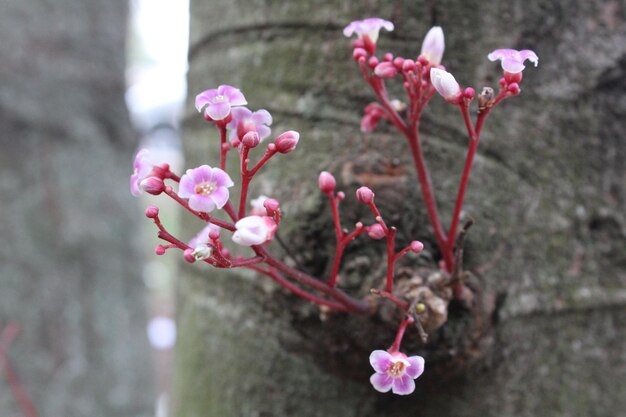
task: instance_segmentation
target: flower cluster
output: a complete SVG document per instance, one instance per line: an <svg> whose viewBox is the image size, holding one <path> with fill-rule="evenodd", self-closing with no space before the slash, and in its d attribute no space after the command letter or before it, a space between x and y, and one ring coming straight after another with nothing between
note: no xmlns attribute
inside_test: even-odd
<svg viewBox="0 0 626 417"><path fill-rule="evenodd" d="M369 381L377 391L406 395L415 391L415 381L424 371L424 359L417 355L409 356L399 351L408 324L417 326L423 341L428 337L423 328L435 328L445 323L445 317L434 326L424 313L433 308L420 298L411 299L406 294L394 292L396 264L408 253L419 254L425 246L416 239L400 250L396 248L396 228L386 222L377 205L374 191L364 185L357 189L353 197L371 211L371 218L356 223L353 228L345 228L341 221L340 204L347 197L343 191L337 191L337 180L330 172L322 171L318 178L319 191L327 198L333 220L335 251L327 277L314 277L275 257L269 249L280 227L282 213L279 200L263 195L248 201L255 177L277 154L288 154L296 149L301 135L292 130L281 133L259 152L260 144L271 135L272 115L264 109L254 111L246 107L247 100L238 88L227 84L197 94L195 105L206 121L212 124L219 132L219 162L189 169L180 177L170 170L169 164L155 164L145 148L137 152L130 181L131 194L138 197L143 191L154 196L165 194L206 224L201 231L187 243L171 234L160 220L158 207L149 206L144 213L159 229L158 235L165 243L154 248L157 255L163 255L170 249L179 249L187 262L205 262L217 268L248 268L270 279L304 299L333 311L366 315L374 313L369 297L353 298L340 288L342 263L346 246L361 236L385 243L386 271L380 287L372 289L372 293L394 304L403 317L392 345L388 350L374 350L369 359L375 372ZM458 224L472 164L485 118L500 101L520 93L521 72L527 59L537 66L538 58L534 52L499 49L489 53L488 60L501 60L503 73L498 94L486 86L478 97L478 116L474 123L468 109L475 95L473 88L462 88L451 73L441 65L445 47L442 27L433 27L426 35L419 55L413 59L385 54L381 57L375 55L380 29L392 31L395 25L378 17L353 22L344 29L344 36L357 35L352 54L378 100L365 107L360 129L370 133L382 121L392 124L406 140L414 161L422 195L442 259L440 264L446 284L430 292L452 287L453 298L462 299L470 290L464 285L461 265L462 241L457 241ZM466 126L469 139L468 152L452 217L447 232L441 220L421 148L418 129L422 110L437 93L460 110ZM405 99L391 98L384 83L400 78L406 93ZM232 150L238 153L239 165L227 173L227 154ZM239 190L234 199L229 190L234 187ZM224 234L230 234L231 242L223 242ZM442 294L440 300L450 300L449 296Z"/></svg>

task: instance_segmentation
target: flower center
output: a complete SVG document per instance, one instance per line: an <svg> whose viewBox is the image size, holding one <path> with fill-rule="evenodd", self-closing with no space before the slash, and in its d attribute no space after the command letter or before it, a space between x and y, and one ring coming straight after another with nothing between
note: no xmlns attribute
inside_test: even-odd
<svg viewBox="0 0 626 417"><path fill-rule="evenodd" d="M224 96L222 95L218 95L214 97L212 101L214 103L220 103L228 101L226 100L228 99Z"/></svg>
<svg viewBox="0 0 626 417"><path fill-rule="evenodd" d="M215 183L209 183L205 182L195 186L194 191L197 194L207 196L214 192L217 188Z"/></svg>
<svg viewBox="0 0 626 417"><path fill-rule="evenodd" d="M399 362L394 363L389 367L387 371L389 375L393 377L397 377L403 375L405 367L405 365L403 362L399 361Z"/></svg>

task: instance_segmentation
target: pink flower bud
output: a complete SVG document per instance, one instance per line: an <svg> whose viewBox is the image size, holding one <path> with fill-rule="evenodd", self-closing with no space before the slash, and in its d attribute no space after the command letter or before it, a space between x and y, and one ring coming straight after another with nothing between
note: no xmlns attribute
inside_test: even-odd
<svg viewBox="0 0 626 417"><path fill-rule="evenodd" d="M353 50L353 58L358 61L362 56L364 58L367 57L367 53L365 49L358 47Z"/></svg>
<svg viewBox="0 0 626 417"><path fill-rule="evenodd" d="M392 78L399 72L392 62L385 61L377 65L374 70L375 75L381 78Z"/></svg>
<svg viewBox="0 0 626 417"><path fill-rule="evenodd" d="M424 247L423 243L419 241L412 241L410 245L411 249L414 253L419 253L423 251Z"/></svg>
<svg viewBox="0 0 626 417"><path fill-rule="evenodd" d="M260 138L259 134L255 131L248 131L243 137L242 141L243 145L249 148L253 148L257 146L260 142Z"/></svg>
<svg viewBox="0 0 626 417"><path fill-rule="evenodd" d="M299 133L295 131L287 131L278 136L275 142L276 150L280 153L286 154L294 150L298 144L299 138Z"/></svg>
<svg viewBox="0 0 626 417"><path fill-rule="evenodd" d="M215 241L215 240L219 239L220 235L220 230L217 228L211 228L209 232L209 238Z"/></svg>
<svg viewBox="0 0 626 417"><path fill-rule="evenodd" d="M164 191L165 187L164 183L162 179L157 177L147 177L140 182L141 189L146 192L153 195L159 195Z"/></svg>
<svg viewBox="0 0 626 417"><path fill-rule="evenodd" d="M448 102L457 102L462 93L459 85L456 81L453 75L446 71L438 68L431 68L430 76L432 84L439 94L443 96Z"/></svg>
<svg viewBox="0 0 626 417"><path fill-rule="evenodd" d="M519 84L515 83L513 83L508 85L507 90L514 95L516 95L520 93L521 91Z"/></svg>
<svg viewBox="0 0 626 417"><path fill-rule="evenodd" d="M162 244L161 246L160 244L155 246L155 250L154 250L156 255L161 256L165 254L166 250L166 249Z"/></svg>
<svg viewBox="0 0 626 417"><path fill-rule="evenodd" d="M426 35L423 42L420 55L427 59L430 64L434 67L440 65L445 47L445 43L444 34L442 28L438 26L435 26L430 29Z"/></svg>
<svg viewBox="0 0 626 417"><path fill-rule="evenodd" d="M396 57L393 61L393 63L396 67L398 70L402 69L404 61L404 58L400 57Z"/></svg>
<svg viewBox="0 0 626 417"><path fill-rule="evenodd" d="M236 243L243 246L250 246L263 244L273 239L277 226L275 221L269 217L265 216L248 216L240 220L235 224L236 230L232 236L232 240Z"/></svg>
<svg viewBox="0 0 626 417"><path fill-rule="evenodd" d="M369 237L375 240L380 240L386 237L386 234L383 228L380 224L377 223L367 227L367 233Z"/></svg>
<svg viewBox="0 0 626 417"><path fill-rule="evenodd" d="M467 87L463 92L463 96L468 99L471 100L473 99L475 94L475 90L473 88L469 87Z"/></svg>
<svg viewBox="0 0 626 417"><path fill-rule="evenodd" d="M264 201L263 205L268 212L274 212L280 209L280 204L277 199L269 198Z"/></svg>
<svg viewBox="0 0 626 417"><path fill-rule="evenodd" d="M145 211L145 216L148 218L155 218L157 217L159 213L159 209L155 206L148 206Z"/></svg>
<svg viewBox="0 0 626 417"><path fill-rule="evenodd" d="M364 204L369 204L373 201L374 197L374 194L371 189L365 186L363 186L356 190L356 196L358 201Z"/></svg>
<svg viewBox="0 0 626 417"><path fill-rule="evenodd" d="M369 64L370 68L375 68L379 63L379 61L377 57L373 56L371 57L370 57L368 61L368 66Z"/></svg>
<svg viewBox="0 0 626 417"><path fill-rule="evenodd" d="M183 258L189 263L193 263L197 260L196 259L193 255L193 249L189 248L183 252Z"/></svg>
<svg viewBox="0 0 626 417"><path fill-rule="evenodd" d="M334 190L336 185L336 181L333 175L326 171L322 171L319 176L318 183L320 190L324 193L332 193Z"/></svg>
<svg viewBox="0 0 626 417"><path fill-rule="evenodd" d="M402 65L402 69L404 72L415 71L415 63L414 61L410 59L405 59Z"/></svg>

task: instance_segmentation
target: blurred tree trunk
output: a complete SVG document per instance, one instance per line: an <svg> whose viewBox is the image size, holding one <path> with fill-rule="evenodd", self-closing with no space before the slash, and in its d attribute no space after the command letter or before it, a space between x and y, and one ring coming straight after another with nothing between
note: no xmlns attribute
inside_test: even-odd
<svg viewBox="0 0 626 417"><path fill-rule="evenodd" d="M2 221L0 227L3 244L0 250L0 328L13 319L23 328L8 355L41 416L151 416L154 396L151 383L151 369L146 338L142 284L135 246L139 213L132 209L136 205L128 193L128 178L134 143L123 99L127 2L19 0L10 0L0 5L0 128L0 176ZM21 415L4 377L0 375L0 414L7 416Z"/></svg>
<svg viewBox="0 0 626 417"><path fill-rule="evenodd" d="M274 133L294 128L302 133L298 150L267 169L260 192L282 199L289 237L297 241L318 217L331 221L315 185L318 172L327 169L338 175L349 198L359 184L346 171L347 162L362 154L381 162L397 160L406 167L405 183L416 184L404 143L388 126L364 138L358 128L363 106L374 99L351 58L351 44L340 32L349 21L375 15L395 21L396 32L381 35L381 48L410 58L418 55L422 39L431 24L442 25L447 36L444 63L462 85L497 87L500 66L485 59L490 50L506 47L535 49L541 65L525 70L521 96L507 101L490 116L485 127L464 210L478 221L470 233L465 264L476 273L484 289L502 302L494 317L494 329L485 338L481 359L458 377L435 378L428 362L415 394L405 399L376 393L368 383L368 357L361 352L343 352L346 362L358 354L363 368L358 377L341 362L323 364L328 346L320 341L326 325L313 316L301 321L302 302L282 303L276 289L247 274L225 276L196 264L181 281L175 416L440 416L614 416L626 407L626 352L623 347L626 318L626 190L625 149L623 118L626 114L626 27L623 1L442 1L230 2L192 0L192 24L186 145L190 168L201 163L217 164L217 150L206 141L209 127L190 105L196 93L223 83L241 87L252 108L267 108L274 115ZM436 97L425 115L422 127L427 157L443 217L450 217L464 156L466 135L457 111ZM393 222L408 236L433 242L418 195L400 181L375 192L385 193ZM326 254L334 244L332 235L292 246L306 257L312 252ZM439 365L437 375L445 375L445 361Z"/></svg>

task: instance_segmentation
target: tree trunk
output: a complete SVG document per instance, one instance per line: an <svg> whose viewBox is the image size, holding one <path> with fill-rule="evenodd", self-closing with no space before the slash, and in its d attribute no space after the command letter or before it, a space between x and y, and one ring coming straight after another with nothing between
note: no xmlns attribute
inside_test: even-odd
<svg viewBox="0 0 626 417"><path fill-rule="evenodd" d="M142 284L136 246L139 213L128 191L128 177L134 142L124 104L124 67L127 3L118 1L108 2L75 0L11 0L2 4L0 16L0 78L2 82L0 94L0 184L2 188L0 204L2 245L0 252L0 328L12 320L19 323L21 331L8 355L25 389L41 416L146 416L151 414L154 396L145 330L145 312L142 300ZM2 373L0 379L0 413L4 416L22 415Z"/></svg>
<svg viewBox="0 0 626 417"><path fill-rule="evenodd" d="M473 346L458 346L452 342L459 327L453 316L432 343L449 346L446 357L428 358L437 346L417 347L426 357L426 373L418 380L416 393L406 398L376 393L369 384L367 350L387 348L393 335L383 334L386 345L371 343L376 337L355 332L354 320L367 329L371 318L353 318L343 336L337 326L347 320L336 316L323 323L313 308L250 274L223 274L196 264L180 281L180 322L174 414L179 417L206 416L501 416L614 416L626 407L626 355L622 345L626 316L626 218L626 150L621 119L626 113L626 29L624 3L615 1L508 1L450 1L338 2L241 2L192 1L189 96L224 83L241 87L252 109L267 108L274 117L273 132L295 129L302 134L298 149L267 169L257 191L280 199L288 222L280 228L309 271L324 272L334 246L329 210L315 185L320 170L335 172L349 200L362 180L399 163L397 182L379 182L375 190L385 212L407 240L418 237L437 256L405 142L387 125L364 137L358 130L363 106L374 100L351 56L351 42L340 34L349 21L374 15L393 20L397 30L381 34L378 50L415 58L427 29L434 23L444 28L447 44L443 62L462 85L497 87L501 67L485 58L493 48L535 49L540 58L539 67L525 70L521 95L498 107L485 123L464 210L476 220L466 250L465 263L493 306L492 325ZM436 96L425 114L421 128L427 160L444 220L450 217L468 140L459 113ZM189 167L218 162L214 136L208 139L210 128L194 110L189 99L185 144ZM381 282L379 254L385 249L361 246L349 255L346 276L368 272ZM461 351L478 349L472 361L447 371ZM349 204L345 207L346 225L361 219ZM198 225L187 224L190 236Z"/></svg>

